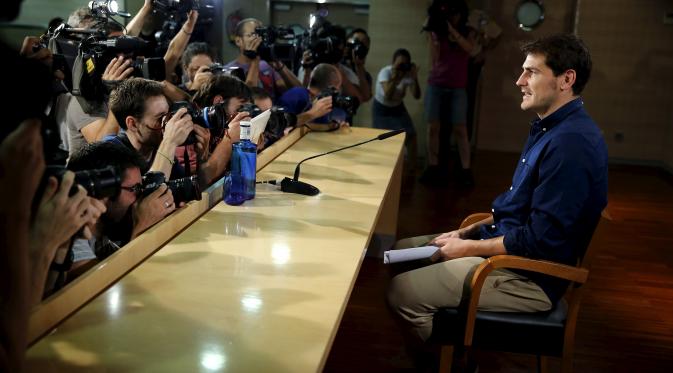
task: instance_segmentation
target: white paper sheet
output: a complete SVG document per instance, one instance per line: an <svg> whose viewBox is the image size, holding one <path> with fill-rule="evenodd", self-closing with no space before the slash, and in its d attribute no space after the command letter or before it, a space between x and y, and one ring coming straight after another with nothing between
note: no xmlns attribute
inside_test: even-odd
<svg viewBox="0 0 673 373"><path fill-rule="evenodd" d="M251 143L257 144L259 138L264 131L267 123L270 117L271 113L270 109L261 113L251 120Z"/></svg>
<svg viewBox="0 0 673 373"><path fill-rule="evenodd" d="M427 258L431 257L439 248L435 246L424 246L422 247L418 247L405 249L384 251L384 264L388 264L409 261Z"/></svg>

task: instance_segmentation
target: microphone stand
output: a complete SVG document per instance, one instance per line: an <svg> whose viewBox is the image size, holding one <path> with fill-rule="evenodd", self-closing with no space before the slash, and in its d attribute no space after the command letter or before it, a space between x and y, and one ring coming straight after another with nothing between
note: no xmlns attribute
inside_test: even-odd
<svg viewBox="0 0 673 373"><path fill-rule="evenodd" d="M377 140L383 140L401 133L405 131L403 128L399 130L391 131L381 134L374 138L351 145L309 157L302 160L296 166L294 173L293 178L285 177L281 182L281 191L285 192L311 196L319 194L320 190L316 187L310 184L300 181L299 182L300 167L303 162L316 158L344 150L359 146Z"/></svg>

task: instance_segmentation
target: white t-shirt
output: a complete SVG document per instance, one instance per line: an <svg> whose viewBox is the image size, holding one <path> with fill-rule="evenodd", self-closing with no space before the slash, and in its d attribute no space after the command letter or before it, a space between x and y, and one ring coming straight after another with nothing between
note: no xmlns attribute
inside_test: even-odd
<svg viewBox="0 0 673 373"><path fill-rule="evenodd" d="M375 100L386 106L392 107L399 106L403 101L406 91L406 87L410 87L415 84L413 79L409 77L406 77L401 80L395 88L392 99L389 100L385 98L384 88L383 83L389 81L392 76L392 65L388 65L381 69L377 77L375 92Z"/></svg>

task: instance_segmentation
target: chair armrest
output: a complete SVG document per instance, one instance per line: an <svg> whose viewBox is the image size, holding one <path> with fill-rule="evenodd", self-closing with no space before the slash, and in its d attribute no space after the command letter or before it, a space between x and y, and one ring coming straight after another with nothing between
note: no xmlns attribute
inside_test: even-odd
<svg viewBox="0 0 673 373"><path fill-rule="evenodd" d="M531 259L523 257L511 255L497 255L487 259L478 266L472 278L470 302L468 306L464 342L466 346L471 346L473 337L476 314L482 287L487 277L493 270L501 268L525 270L544 274L582 284L587 281L589 271L587 269L570 266L549 261Z"/></svg>
<svg viewBox="0 0 673 373"><path fill-rule="evenodd" d="M470 225L483 220L492 216L491 215L490 213L475 213L468 216L461 222L460 227L461 228L463 228Z"/></svg>

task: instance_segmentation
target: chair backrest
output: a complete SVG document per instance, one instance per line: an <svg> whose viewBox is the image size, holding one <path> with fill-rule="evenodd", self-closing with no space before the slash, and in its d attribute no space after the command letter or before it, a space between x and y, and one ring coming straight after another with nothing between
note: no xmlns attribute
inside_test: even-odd
<svg viewBox="0 0 673 373"><path fill-rule="evenodd" d="M609 221L612 221L612 217L607 207L602 211L602 212L596 227L595 228L592 237L588 246L584 254L580 259L578 266L589 270L593 259L597 251L595 247L598 238L603 236Z"/></svg>

